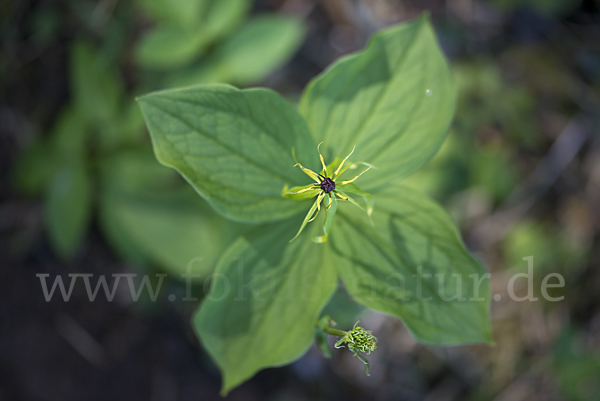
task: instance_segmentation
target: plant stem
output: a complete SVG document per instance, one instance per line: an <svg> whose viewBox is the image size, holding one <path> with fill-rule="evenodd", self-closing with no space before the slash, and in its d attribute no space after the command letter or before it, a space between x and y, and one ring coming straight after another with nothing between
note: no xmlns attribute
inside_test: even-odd
<svg viewBox="0 0 600 401"><path fill-rule="evenodd" d="M347 333L345 331L334 329L325 325L322 328L323 331L328 334L331 335L339 337L343 337L346 336Z"/></svg>

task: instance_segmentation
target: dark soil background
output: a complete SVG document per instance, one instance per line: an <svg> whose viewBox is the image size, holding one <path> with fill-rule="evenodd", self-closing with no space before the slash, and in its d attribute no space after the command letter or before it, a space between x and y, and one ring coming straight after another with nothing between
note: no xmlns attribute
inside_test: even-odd
<svg viewBox="0 0 600 401"><path fill-rule="evenodd" d="M600 400L600 12L599 1L363 0L256 0L252 13L275 11L305 17L309 28L305 42L294 58L261 83L296 98L306 83L339 56L362 48L370 34L384 26L411 19L427 9L438 32L440 43L454 67L462 69L461 96L453 135L469 145L437 164L431 164L412 181L434 177L444 185L425 189L447 207L460 226L467 243L492 274L493 293L505 295L512 267L531 251L544 260L544 273L557 272L565 275L564 302L492 302L495 346L434 347L417 344L398 321L370 313L361 317L375 328L381 344L370 362L375 375L367 379L357 361L342 353L335 353L333 360L325 360L315 348L293 365L263 371L228 395L234 400ZM81 36L101 38L108 28L88 25L85 13L101 6L114 10L131 5L126 1L2 0L0 8L0 400L154 400L219 400L220 374L198 342L189 322L195 306L162 301L150 306L134 304L119 296L111 303L101 297L90 303L83 288L76 288L70 301L45 301L36 274L63 275L74 273L108 274L134 272L136 267L122 260L106 243L95 219L74 259L65 262L53 252L46 235L41 201L15 190L13 166L33 139L47 135L70 96L67 55L72 41ZM125 49L145 30L148 22L133 9ZM125 55L118 67L130 86L136 81L136 69ZM498 73L487 81L477 78L486 67ZM501 161L494 169L485 163L496 158ZM526 219L534 229L518 225ZM512 172L504 185L505 172ZM170 289L181 285L167 282Z"/></svg>

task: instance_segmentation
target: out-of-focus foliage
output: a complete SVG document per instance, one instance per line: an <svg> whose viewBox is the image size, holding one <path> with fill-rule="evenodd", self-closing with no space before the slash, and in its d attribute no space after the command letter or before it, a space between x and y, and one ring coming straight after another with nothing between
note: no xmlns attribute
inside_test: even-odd
<svg viewBox="0 0 600 401"><path fill-rule="evenodd" d="M180 4L163 0L154 0L150 1L138 0L146 11L156 19L155 27L149 30L137 45L134 52L136 62L144 69L168 72L166 86L184 86L202 83L223 82L239 85L247 85L261 80L289 58L299 46L305 34L304 24L298 18L276 14L265 14L245 20L251 5L251 0L195 0Z"/></svg>
<svg viewBox="0 0 600 401"><path fill-rule="evenodd" d="M578 332L573 328L565 328L558 339L555 348L553 359L553 368L556 373L559 383L565 395L569 401L590 401L600 399L600 377L598 374L600 371L600 353L594 352L590 352L588 348L578 336Z"/></svg>
<svg viewBox="0 0 600 401"><path fill-rule="evenodd" d="M535 268L544 273L559 272L568 273L579 266L585 259L587 249L574 238L566 234L558 228L544 223L524 220L515 224L507 234L503 244L506 268L524 269L526 265L523 261L524 256L534 256Z"/></svg>
<svg viewBox="0 0 600 401"><path fill-rule="evenodd" d="M34 142L22 155L15 171L15 182L22 192L44 198L47 231L55 251L65 259L74 258L92 220L96 215L109 243L125 258L141 266L157 265L179 275L190 271L204 279L212 270L227 243L246 229L242 225L229 222L215 214L175 173L157 163L144 133L142 115L132 99L139 89L128 90L123 74L114 61L125 58L125 49L117 44L131 20L123 17L125 13L108 22L111 27L101 46L93 45L91 40L80 38L71 43L69 54L69 77L71 100L62 112L50 134ZM137 81L142 88L157 88L162 83L179 79L189 73L185 68L198 69L197 65L211 65L204 79L190 78L186 82L227 81L245 84L261 80L286 61L299 46L304 34L303 24L296 18L275 14L267 14L244 22L252 2L245 0L193 1L139 0L139 7L156 21L135 45L134 58L140 69ZM40 26L40 40L55 31L51 16L40 16L34 22ZM84 18L91 18L82 3L77 11ZM145 74L143 69L160 69L158 73Z"/></svg>

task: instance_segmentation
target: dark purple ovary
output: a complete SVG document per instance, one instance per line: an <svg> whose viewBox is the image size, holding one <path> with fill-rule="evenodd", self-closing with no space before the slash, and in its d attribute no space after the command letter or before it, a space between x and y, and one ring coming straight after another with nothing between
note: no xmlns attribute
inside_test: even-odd
<svg viewBox="0 0 600 401"><path fill-rule="evenodd" d="M320 184L315 184L315 185L320 187L325 193L329 193L333 190L335 189L335 183L331 178L320 176L323 179Z"/></svg>

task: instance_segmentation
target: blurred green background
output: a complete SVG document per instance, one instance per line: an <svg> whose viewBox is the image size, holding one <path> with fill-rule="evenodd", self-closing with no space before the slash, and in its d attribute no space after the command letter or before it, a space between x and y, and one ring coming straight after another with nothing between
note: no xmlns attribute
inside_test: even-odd
<svg viewBox="0 0 600 401"><path fill-rule="evenodd" d="M351 326L358 318L379 337L379 349L370 357L372 377L367 377L349 352L333 351L333 359L325 360L316 348L287 368L265 370L229 395L235 400L600 400L600 1L588 0L120 0L5 0L0 3L0 327L0 400L218 400L220 375L194 336L188 320L197 302L171 302L167 294L202 296L207 278L227 244L251 227L221 219L176 173L156 163L135 97L150 91L209 82L225 82L241 87L258 85L273 88L294 102L309 80L342 55L363 48L372 32L429 11L442 47L451 62L460 91L455 122L441 151L406 183L432 195L452 214L468 246L492 274L492 312L495 346L433 347L416 343L399 321L362 310L340 289L325 311L343 326ZM68 303L57 295L46 303L36 274L67 277L74 274L168 273L156 303L144 296L137 303L120 290L112 303L101 296L91 303L83 286L76 286ZM517 302L509 298L507 286L513 274L527 272L526 256L534 259L533 289L538 302ZM551 289L550 295L565 298L557 302L544 301L539 289L548 273L560 273L566 287ZM198 275L191 289L179 277L188 270ZM526 295L525 279L517 281L517 295Z"/></svg>

